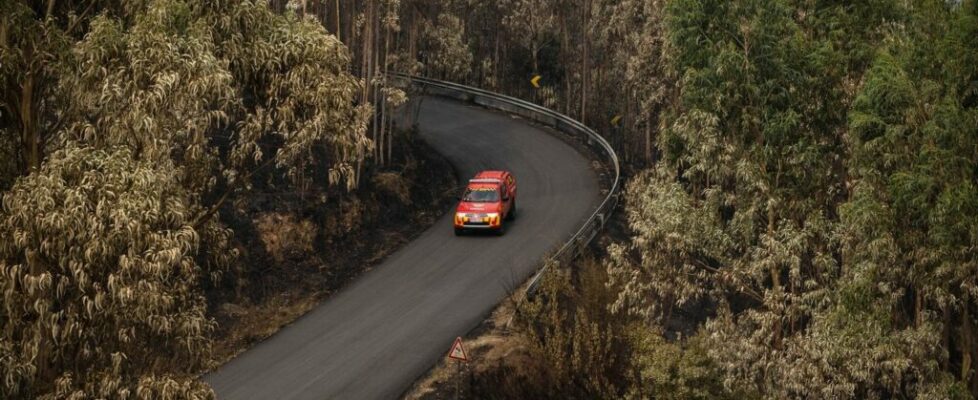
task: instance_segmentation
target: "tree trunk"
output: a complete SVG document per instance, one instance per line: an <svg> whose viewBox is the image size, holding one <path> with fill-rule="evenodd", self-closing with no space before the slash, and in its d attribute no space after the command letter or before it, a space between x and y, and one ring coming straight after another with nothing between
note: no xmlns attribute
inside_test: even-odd
<svg viewBox="0 0 978 400"><path fill-rule="evenodd" d="M20 172L25 175L40 167L41 161L43 157L42 150L43 152L42 142L38 124L38 115L36 111L35 97L36 83L36 72L31 68L25 75L21 90L19 117L21 124L21 144L26 158L23 163L26 169ZM28 60L30 53L28 53Z"/></svg>
<svg viewBox="0 0 978 400"><path fill-rule="evenodd" d="M953 323L952 316L949 306L945 304L942 311L943 316L942 343L942 348L949 351L950 347L951 332ZM949 369L949 361L947 357L942 358L942 369L946 371Z"/></svg>
<svg viewBox="0 0 978 400"><path fill-rule="evenodd" d="M389 125L385 130L382 125L382 131L386 131L387 145L387 155L386 159L388 163L392 163L392 144L394 136L393 135L393 118L386 114L392 112L387 106L387 99L384 95L384 113ZM389 64L390 42L392 39L392 35L390 27L387 27L385 42L384 65L384 82L387 82L389 70Z"/></svg>
<svg viewBox="0 0 978 400"><path fill-rule="evenodd" d="M673 313L675 302L673 295L669 295L666 300L666 309L663 315L663 318L661 322L661 326L668 326L670 320Z"/></svg>
<svg viewBox="0 0 978 400"><path fill-rule="evenodd" d="M388 148L391 137L390 132L386 130L388 117L387 96L381 93L379 101L381 109L380 126L381 145L380 149L382 165L386 165L390 163L389 150L385 156L384 152L385 142L389 142L387 144ZM382 82L386 90L388 84L387 80L389 51L391 34L390 27L385 24L384 50L381 71L383 75Z"/></svg>
<svg viewBox="0 0 978 400"><path fill-rule="evenodd" d="M411 15L412 15L410 28L409 31L409 55L408 59L412 62L416 60L418 56L417 52L418 30L418 21L419 17L417 7L411 7ZM411 73L415 73L412 69Z"/></svg>
<svg viewBox="0 0 978 400"><path fill-rule="evenodd" d="M590 54L590 44L588 32L588 28L590 9L590 1L585 1L582 19L583 53L581 62L582 68L581 106L579 119L581 123L587 125L587 99L590 82L589 60Z"/></svg>
<svg viewBox="0 0 978 400"><path fill-rule="evenodd" d="M922 289L914 288L913 292L914 298L914 326L919 328L922 322L923 312L923 294Z"/></svg>
<svg viewBox="0 0 978 400"><path fill-rule="evenodd" d="M380 19L378 15L377 2L373 0L369 1L372 8L371 19L368 20L371 27L371 66L368 78L372 81L376 76L379 69L379 42L378 35L379 31L378 27ZM382 154L382 141L379 146L377 142L382 140L379 130L380 119L381 115L377 110L377 104L381 101L379 98L379 88L377 84L372 82L370 86L372 102L374 106L374 111L372 121L372 130L375 141L375 145L379 148L376 154L382 166L383 163Z"/></svg>
<svg viewBox="0 0 978 400"><path fill-rule="evenodd" d="M570 49L570 37L569 30L567 26L567 17L565 13L561 13L560 21L561 29L561 42L562 52L564 55L564 63L569 66L572 65L573 56ZM566 75L564 80L565 86L563 112L568 115L573 115L571 110L573 102L572 89L573 91L571 79Z"/></svg>
<svg viewBox="0 0 978 400"><path fill-rule="evenodd" d="M355 46L356 29L354 21L356 17L356 5L352 4L347 8L353 10L347 14L346 22L345 26L347 27L348 31L347 37L350 38L350 43L349 48L353 49Z"/></svg>
<svg viewBox="0 0 978 400"><path fill-rule="evenodd" d="M539 47L535 42L532 47L532 65L534 73L537 74L539 73L538 61L538 57Z"/></svg>
<svg viewBox="0 0 978 400"><path fill-rule="evenodd" d="M341 18L340 0L334 0L335 10L335 29L334 31L336 35L338 40L342 41L341 32Z"/></svg>
<svg viewBox="0 0 978 400"><path fill-rule="evenodd" d="M498 90L498 67L499 63L500 43L501 39L500 38L501 34L497 34L495 37L494 53L493 57L492 74L492 84L490 89L494 90Z"/></svg>
<svg viewBox="0 0 978 400"><path fill-rule="evenodd" d="M776 220L776 214L774 205L775 201L773 192L778 186L778 178L776 173L775 181L773 187L769 188L767 214L767 235L772 241L775 236ZM780 278L780 269L775 262L770 268L770 273L772 284L771 290L777 295L782 294L782 286ZM772 328L773 338L773 344L776 349L780 349L782 334L782 325L781 321L775 320ZM766 160L763 160L763 168L766 176Z"/></svg>
<svg viewBox="0 0 978 400"><path fill-rule="evenodd" d="M962 382L974 392L976 386L974 381L973 358L976 351L975 334L972 321L969 302L965 302L962 312L959 345L962 357L960 378Z"/></svg>
<svg viewBox="0 0 978 400"><path fill-rule="evenodd" d="M366 21L369 19L370 5L369 1L363 11L364 18L364 22L360 39L361 43L361 76L364 80L364 85L361 92L361 103L366 104L368 103L369 88L369 53L370 49L369 42L370 26Z"/></svg>
<svg viewBox="0 0 978 400"><path fill-rule="evenodd" d="M652 130L652 122L650 117L645 124L645 145L644 154L646 162L651 164L652 158L652 146L651 142Z"/></svg>

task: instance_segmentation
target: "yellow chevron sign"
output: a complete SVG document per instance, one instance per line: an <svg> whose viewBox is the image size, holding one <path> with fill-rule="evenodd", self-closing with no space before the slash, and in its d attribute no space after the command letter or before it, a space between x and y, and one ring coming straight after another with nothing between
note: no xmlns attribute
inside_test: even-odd
<svg viewBox="0 0 978 400"><path fill-rule="evenodd" d="M622 116L620 115L615 115L611 120L611 124L614 126L618 126L620 121L622 118Z"/></svg>
<svg viewBox="0 0 978 400"><path fill-rule="evenodd" d="M535 87L533 88L538 88L540 87L539 83L542 77L541 75L534 75L534 76L530 81L530 83Z"/></svg>

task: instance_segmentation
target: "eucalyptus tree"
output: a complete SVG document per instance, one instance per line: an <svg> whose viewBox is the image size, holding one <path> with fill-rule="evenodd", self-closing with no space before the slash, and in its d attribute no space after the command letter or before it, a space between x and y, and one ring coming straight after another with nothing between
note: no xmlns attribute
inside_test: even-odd
<svg viewBox="0 0 978 400"><path fill-rule="evenodd" d="M8 1L0 2L0 92L0 142L13 164L8 166L7 175L19 176L39 167L45 154L45 149L60 126L59 114L51 111L58 109L59 99L55 94L59 77L73 37L77 37L83 32L85 19L91 17L91 8L97 1L80 4L52 1Z"/></svg>
<svg viewBox="0 0 978 400"><path fill-rule="evenodd" d="M364 83L349 72L351 59L346 47L314 20L271 10L266 2L238 1L197 2L161 0L143 3L93 2L81 14L39 19L36 6L5 3L4 26L4 93L18 92L24 84L20 63L37 62L46 79L41 101L4 102L3 107L33 107L45 136L35 167L2 197L4 206L0 216L0 287L4 287L0 398L204 398L211 395L206 386L189 378L208 357L212 321L206 317L202 288L215 281L234 258L229 232L218 217L226 202L247 190L256 174L270 170L302 183L314 163L328 171L325 183L352 191L359 177L356 169L373 146L365 131L373 108L355 100ZM8 31L35 41L39 26L56 30L60 24L79 29L78 39L62 33L65 43L45 48L57 56L41 60L24 56L39 46ZM4 139L21 130L16 120L3 119ZM71 8L75 3L47 2L54 8Z"/></svg>
<svg viewBox="0 0 978 400"><path fill-rule="evenodd" d="M211 141L226 128L240 103L234 80L225 61L220 59L208 23L196 17L189 4L177 1L157 1L130 23L103 13L93 19L85 38L72 47L72 68L60 77L64 102L65 129L60 142L84 143L97 148L124 146L132 150L134 157L155 162L175 161L175 177L189 190L203 194L214 186L213 177L219 174L219 156Z"/></svg>
<svg viewBox="0 0 978 400"><path fill-rule="evenodd" d="M654 133L658 130L659 114L664 110L666 102L674 96L675 78L669 74L664 46L664 24L663 17L665 0L636 0L616 1L606 0L595 2L592 40L605 57L595 62L602 78L595 86L600 94L612 89L617 94L613 96L597 96L590 103L603 106L597 110L600 116L606 116L609 121L592 120L592 125L600 127L609 126L620 133L620 151L627 161L634 161L633 155L640 155L645 163L650 163L653 157ZM613 118L619 118L615 123L609 123Z"/></svg>
<svg viewBox="0 0 978 400"><path fill-rule="evenodd" d="M388 73L392 71L414 74L418 73L418 61L416 55L421 35L422 22L428 19L422 15L430 8L439 6L440 2L413 0L337 0L320 2L295 2L295 7L303 18L312 18L329 28L337 38L342 38L351 53L351 72L365 83L360 87L358 101L362 104L371 104L375 112L370 116L369 123L370 138L375 145L372 154L372 164L381 167L388 166L392 161L396 129L394 114L407 100L407 91L394 80L388 79Z"/></svg>
<svg viewBox="0 0 978 400"><path fill-rule="evenodd" d="M830 228L823 214L828 200L825 189L837 185L829 167L832 144L805 118L813 113L805 97L821 82L796 72L814 68L808 53L815 44L807 41L785 4L777 2L708 3L676 1L667 5L668 44L675 51L671 55L683 92L659 141L664 157L662 164L630 183L630 219L637 234L636 245L642 256L643 270L675 276L655 284L669 285L654 291L668 300L682 303L717 290L721 293L738 293L764 306L767 344L778 346L806 292L817 289L817 282L837 269L826 248Z"/></svg>
<svg viewBox="0 0 978 400"><path fill-rule="evenodd" d="M447 12L442 12L433 22L429 21L425 27L423 37L424 46L421 55L426 69L431 74L450 80L464 80L471 72L473 56L464 39L465 31L463 21L456 16Z"/></svg>
<svg viewBox="0 0 978 400"><path fill-rule="evenodd" d="M554 0L504 0L500 6L506 13L503 19L503 25L507 32L507 36L524 48L529 51L531 58L531 65L534 72L540 72L539 59L539 52L552 38L555 26L554 5Z"/></svg>
<svg viewBox="0 0 978 400"><path fill-rule="evenodd" d="M473 80L481 87L492 90L500 90L500 84L514 77L509 75L507 55L511 50L510 45L510 40L502 23L507 13L507 2L486 2L478 0L457 0L456 15L466 16L461 20L465 25L466 37L463 38L473 55L474 63L473 67L474 73Z"/></svg>
<svg viewBox="0 0 978 400"><path fill-rule="evenodd" d="M380 62L379 77L374 79L378 91L377 96L379 105L375 107L377 111L374 123L375 129L374 141L377 149L375 156L382 165L387 165L393 161L394 121L393 112L407 102L407 92L388 78L392 67L397 68L399 59L395 54L399 50L395 48L396 35L401 31L401 22L400 17L401 7L401 0L386 0L382 3L383 13L380 17L380 22L384 32L382 61Z"/></svg>
<svg viewBox="0 0 978 400"><path fill-rule="evenodd" d="M371 110L370 105L357 105L353 98L363 83L347 71L351 59L344 45L311 19L301 19L293 13L276 14L263 2L240 1L196 3L170 0L153 2L144 12L124 21L104 12L91 21L88 34L72 48L71 68L61 78L65 125L60 142L76 142L98 147L126 145L139 160L172 161L180 183L198 199L190 207L206 244L201 251L215 277L233 259L234 251L226 248L231 232L223 228L216 216L227 201L248 188L253 175L273 167L297 182L306 175L312 152L324 152L329 184L352 189L358 181L356 168L373 145L365 133Z"/></svg>
<svg viewBox="0 0 978 400"><path fill-rule="evenodd" d="M666 3L665 14L667 73L678 77L679 99L661 114L664 126L657 143L664 159L629 183L627 213L634 237L628 244L612 246L609 270L621 293L613 308L643 316L653 325L664 323L674 306L705 299L717 305L717 314L704 325L708 356L724 369L728 387L773 397L883 397L901 393L944 393L943 379L932 362L941 355L928 325L891 333L867 302L853 314L840 313L841 301L864 292L849 293L840 288L851 281L849 259L839 255L835 217L847 193L846 154L846 112L855 92L851 83L859 77L869 60L864 45L843 45L839 42L855 38L880 41L886 13L847 8L828 2L798 3L783 1L708 2L679 0ZM870 10L886 9L872 3Z"/></svg>
<svg viewBox="0 0 978 400"><path fill-rule="evenodd" d="M362 127L371 107L351 102L349 93L363 87L362 82L346 72L351 59L344 45L318 25L291 12L277 14L264 3L244 0L199 3L178 1L135 2L50 2L44 3L4 2L4 90L8 95L2 105L12 110L30 110L35 119L52 119L50 123L29 122L9 111L3 113L5 135L26 125L42 126L43 138L17 142L40 146L36 159L25 164L40 165L44 146L78 139L109 144L125 143L139 148L136 156L169 156L180 164L187 161L187 174L205 175L203 162L213 158L216 143L225 145L232 151L216 172L235 183L248 174L248 168L268 161L296 178L311 147L327 142L332 156L331 183L352 187L357 181L352 167L361 151L371 145ZM49 78L43 85L30 83L35 79L25 75L35 69ZM29 86L42 95L32 95L33 104L16 93ZM259 150L259 143L280 141L282 146L264 148L268 158ZM85 38L73 45L68 33ZM46 53L39 55L42 38ZM215 137L230 138L220 143Z"/></svg>
<svg viewBox="0 0 978 400"><path fill-rule="evenodd" d="M978 142L978 46L973 39L978 32L978 6L970 1L955 7L928 3L916 4L911 20L878 55L853 106L850 119L852 160L848 169L853 181L853 194L843 207L841 229L844 254L851 267L847 270L848 292L860 289L874 300L875 318L892 326L891 336L924 329L933 346L948 352L947 358L937 357L940 369L953 375L974 394L978 394L978 318ZM839 306L855 314L867 301L849 296Z"/></svg>
<svg viewBox="0 0 978 400"><path fill-rule="evenodd" d="M130 149L119 147L103 149L71 146L53 153L40 169L22 179L4 197L0 220L0 287L3 291L0 338L0 398L212 398L210 388L187 377L207 359L213 322L205 314L205 301L199 289L200 275L204 272L194 259L200 242L188 205L191 196L166 167L170 164L135 160Z"/></svg>
<svg viewBox="0 0 978 400"><path fill-rule="evenodd" d="M227 63L241 98L236 130L231 137L227 176L230 183L238 182L266 163L275 165L294 179L299 178L310 160L310 151L322 145L328 154L329 183L352 190L358 182L356 167L366 155L373 144L366 135L367 124L372 113L371 104L357 103L355 95L365 83L349 73L351 57L346 47L334 36L327 33L321 24L310 18L300 18L293 13L276 14L262 2L240 1L200 3L202 18L213 27L218 56Z"/></svg>

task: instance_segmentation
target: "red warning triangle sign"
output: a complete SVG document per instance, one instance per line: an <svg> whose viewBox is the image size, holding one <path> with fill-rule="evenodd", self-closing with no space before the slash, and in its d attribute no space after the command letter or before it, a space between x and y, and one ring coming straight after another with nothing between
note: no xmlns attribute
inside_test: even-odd
<svg viewBox="0 0 978 400"><path fill-rule="evenodd" d="M461 337L457 337L454 342L448 355L448 357L456 360L463 361L469 361L463 347Z"/></svg>

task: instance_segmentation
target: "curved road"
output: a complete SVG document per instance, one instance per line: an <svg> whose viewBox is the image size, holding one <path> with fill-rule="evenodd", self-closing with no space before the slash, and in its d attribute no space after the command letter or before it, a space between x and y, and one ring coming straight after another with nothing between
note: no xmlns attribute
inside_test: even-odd
<svg viewBox="0 0 978 400"><path fill-rule="evenodd" d="M455 337L474 329L504 296L532 274L545 254L571 236L599 203L599 187L589 160L565 143L518 119L447 100L428 98L423 101L420 117L421 137L456 166L461 179L467 179L482 169L508 169L514 172L519 184L517 220L509 225L505 236L453 236L450 212L440 218L433 227L297 321L205 377L221 399L387 399L396 398L448 351Z"/></svg>

